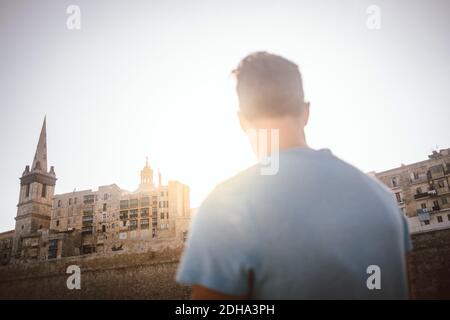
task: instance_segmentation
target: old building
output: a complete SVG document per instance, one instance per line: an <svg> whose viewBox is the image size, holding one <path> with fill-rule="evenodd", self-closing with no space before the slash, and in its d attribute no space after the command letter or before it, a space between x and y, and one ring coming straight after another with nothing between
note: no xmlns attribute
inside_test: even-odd
<svg viewBox="0 0 450 320"><path fill-rule="evenodd" d="M112 253L123 250L132 251L146 251L165 241L182 242L185 238L190 219L189 187L177 181L169 181L167 185L162 185L161 174L158 174L158 186L153 183L153 171L147 161L141 173L140 185L134 193L124 190L115 184L101 186L96 190L85 190L55 195L56 176L53 167L47 168L46 120L44 120L31 169L27 164L20 180L20 190L15 229L0 234L0 264L33 260L46 260L95 253Z"/></svg>
<svg viewBox="0 0 450 320"><path fill-rule="evenodd" d="M53 166L47 171L47 153L46 130L46 120L44 120L37 147L31 168L27 164L20 180L20 189L19 200L16 217L15 234L12 251L12 259L37 259L41 254L40 249L42 242L42 232L49 229L50 225L52 201L54 193L56 178Z"/></svg>
<svg viewBox="0 0 450 320"><path fill-rule="evenodd" d="M105 186L100 186L97 191L86 190L56 195L53 200L51 224L50 231L55 232L68 232L75 230L81 232L81 246L80 250L82 254L92 253L96 251L98 227L105 233L109 233L113 231L109 222L118 219L118 209L122 191L116 184Z"/></svg>
<svg viewBox="0 0 450 320"><path fill-rule="evenodd" d="M411 232L419 232L450 227L450 148L434 152L428 156L427 160L407 165L403 165L397 168L378 173L373 173L374 176L380 180L392 190L399 207L408 218L409 226Z"/></svg>
<svg viewBox="0 0 450 320"><path fill-rule="evenodd" d="M148 241L153 239L157 240L175 238L182 239L188 227L185 221L190 221L189 187L177 181L169 181L167 185L162 185L161 178L161 174L159 173L159 182L157 188L153 182L153 171L147 162L141 172L141 182L137 190L133 192L124 192L120 202L120 210L119 219L115 225L119 240L127 240Z"/></svg>

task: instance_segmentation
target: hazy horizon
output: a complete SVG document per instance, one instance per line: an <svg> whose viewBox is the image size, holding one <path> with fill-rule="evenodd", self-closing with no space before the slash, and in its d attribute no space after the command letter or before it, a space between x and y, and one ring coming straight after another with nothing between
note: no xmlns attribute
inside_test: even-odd
<svg viewBox="0 0 450 320"><path fill-rule="evenodd" d="M422 1L325 1L227 1L134 1L130 3L119 1L62 1L0 0L0 40L1 176L0 233L14 228L19 192L19 179L26 165L31 165L43 120L47 115L48 164L55 166L57 194L115 183L124 189L135 190L139 183L139 175L147 155L155 174L160 168L165 183L169 180L178 180L191 188L191 206L196 208L216 184L252 164L254 157L246 137L241 130L236 116L237 104L230 72L244 56L255 51L265 50L282 55L298 64L303 75L306 99L311 102L311 118L305 133L311 148L330 148L334 154L365 172L385 170L426 159L434 148L449 148L450 84L450 2L444 0ZM381 30L368 30L366 8L373 3L381 7ZM73 3L81 8L81 30L68 30L66 8Z"/></svg>

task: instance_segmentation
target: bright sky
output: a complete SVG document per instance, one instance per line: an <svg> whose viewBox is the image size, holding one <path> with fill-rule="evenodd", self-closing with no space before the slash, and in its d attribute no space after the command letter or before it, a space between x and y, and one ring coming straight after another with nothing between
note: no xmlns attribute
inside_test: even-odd
<svg viewBox="0 0 450 320"><path fill-rule="evenodd" d="M57 176L57 194L114 183L128 190L136 189L147 154L153 168L161 170L164 182L174 179L190 185L192 206L196 207L216 184L252 164L254 159L245 136L240 130L236 116L237 106L230 72L244 56L253 51L265 50L283 55L299 64L304 77L305 93L311 104L311 119L306 133L309 144L314 148L328 147L338 156L365 171L379 171L422 160L436 147L450 147L450 63L450 1L419 1L356 1L122 1L78 0L64 1L0 0L0 173L0 231L14 228L20 176L25 166L32 162L43 118L47 115L49 165L54 165ZM381 30L368 30L366 9L371 3L381 7ZM72 3L81 8L81 30L68 30L66 9Z"/></svg>

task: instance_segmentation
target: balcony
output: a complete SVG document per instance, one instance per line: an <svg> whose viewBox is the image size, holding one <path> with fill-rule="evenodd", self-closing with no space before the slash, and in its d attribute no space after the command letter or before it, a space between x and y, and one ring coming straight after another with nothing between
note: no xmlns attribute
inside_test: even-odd
<svg viewBox="0 0 450 320"><path fill-rule="evenodd" d="M128 211L121 211L119 216L120 220L124 220L128 219Z"/></svg>
<svg viewBox="0 0 450 320"><path fill-rule="evenodd" d="M138 217L138 211L136 210L130 210L130 211L129 215L130 219L134 219Z"/></svg>
<svg viewBox="0 0 450 320"><path fill-rule="evenodd" d="M82 229L82 233L91 233L92 235L93 231L93 227L91 226L84 226Z"/></svg>
<svg viewBox="0 0 450 320"><path fill-rule="evenodd" d="M136 230L138 227L137 223L136 225L131 225L129 226L129 230Z"/></svg>
<svg viewBox="0 0 450 320"><path fill-rule="evenodd" d="M437 195L437 194L436 190L432 189L433 190L430 190L426 192L416 193L414 196L414 198L415 200L424 198Z"/></svg>
<svg viewBox="0 0 450 320"><path fill-rule="evenodd" d="M140 228L143 229L149 229L149 223L148 219L141 221Z"/></svg>
<svg viewBox="0 0 450 320"><path fill-rule="evenodd" d="M441 209L439 205L434 205L432 208L433 211L439 211Z"/></svg>
<svg viewBox="0 0 450 320"><path fill-rule="evenodd" d="M130 208L137 208L138 206L138 199L130 199L129 204Z"/></svg>
<svg viewBox="0 0 450 320"><path fill-rule="evenodd" d="M424 208L422 209L417 209L416 212L418 217L420 221L429 221L430 219L430 214L428 210L429 209Z"/></svg>
<svg viewBox="0 0 450 320"><path fill-rule="evenodd" d="M91 215L85 215L87 216L83 216L82 220L84 224L84 222L90 222L88 221L92 222L93 220L93 216Z"/></svg>
<svg viewBox="0 0 450 320"><path fill-rule="evenodd" d="M129 207L129 201L127 200L121 200L120 203L120 209L128 209Z"/></svg>
<svg viewBox="0 0 450 320"><path fill-rule="evenodd" d="M88 196L84 196L84 204L93 204L95 201L95 195L86 195Z"/></svg>

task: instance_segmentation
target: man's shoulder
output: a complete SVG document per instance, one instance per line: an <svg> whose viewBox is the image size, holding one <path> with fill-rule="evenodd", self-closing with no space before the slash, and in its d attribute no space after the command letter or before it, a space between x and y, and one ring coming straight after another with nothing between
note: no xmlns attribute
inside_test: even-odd
<svg viewBox="0 0 450 320"><path fill-rule="evenodd" d="M239 192L243 190L247 190L255 181L259 175L260 166L259 164L255 164L243 170L229 178L219 183L213 191L224 193L222 192L230 192L234 193Z"/></svg>

